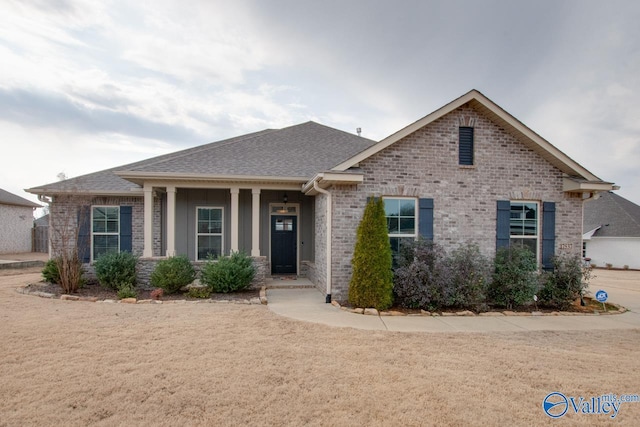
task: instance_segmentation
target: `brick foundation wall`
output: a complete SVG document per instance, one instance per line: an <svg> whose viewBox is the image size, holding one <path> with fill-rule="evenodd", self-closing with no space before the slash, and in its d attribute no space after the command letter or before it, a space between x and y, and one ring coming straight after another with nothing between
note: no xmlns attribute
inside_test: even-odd
<svg viewBox="0 0 640 427"><path fill-rule="evenodd" d="M364 173L364 182L357 186L332 186L334 227L332 264L333 268L333 298L339 300L346 300L351 272L351 262L357 228L369 196L403 196L434 199L434 240L449 251L461 244L476 243L486 256L494 257L496 241L496 201L502 200L556 201L556 253L581 253L582 217L582 198L563 193L563 173L557 169L477 110L465 105L428 125L359 164ZM459 166L458 161L458 129L461 122L466 123L474 122L475 157L473 166ZM320 215L325 211L324 203L316 199L316 234L325 225ZM321 266L323 260L321 235L316 236L316 263Z"/></svg>

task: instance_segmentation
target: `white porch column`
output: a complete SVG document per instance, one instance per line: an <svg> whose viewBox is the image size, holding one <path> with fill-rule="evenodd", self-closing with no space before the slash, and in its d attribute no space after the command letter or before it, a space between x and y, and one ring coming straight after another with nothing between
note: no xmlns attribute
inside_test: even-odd
<svg viewBox="0 0 640 427"><path fill-rule="evenodd" d="M166 186L167 198L167 239L166 256L170 257L176 255L175 244L175 237L176 233L175 228L176 223L175 219L176 203L176 186Z"/></svg>
<svg viewBox="0 0 640 427"><path fill-rule="evenodd" d="M252 191L252 244L251 255L256 257L260 256L260 249L259 245L260 239L260 196L261 190L254 188Z"/></svg>
<svg viewBox="0 0 640 427"><path fill-rule="evenodd" d="M145 183L143 188L144 196L144 240L143 257L153 257L153 189L151 185Z"/></svg>
<svg viewBox="0 0 640 427"><path fill-rule="evenodd" d="M230 188L231 198L231 248L230 246L231 251L239 251L239 188L235 187Z"/></svg>

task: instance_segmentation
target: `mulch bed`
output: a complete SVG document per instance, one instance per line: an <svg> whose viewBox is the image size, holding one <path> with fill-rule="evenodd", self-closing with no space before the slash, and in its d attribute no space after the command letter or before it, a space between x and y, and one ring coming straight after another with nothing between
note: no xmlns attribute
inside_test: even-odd
<svg viewBox="0 0 640 427"><path fill-rule="evenodd" d="M118 300L117 294L114 290L107 289L95 283L86 284L74 294L81 297L95 297L101 300ZM240 300L249 300L252 298L259 298L260 289L250 289L232 293L212 293L209 299L214 300L227 300L231 301ZM46 282L40 282L27 285L26 289L30 291L39 291L53 294L57 297L65 293L59 285ZM165 295L160 299L165 301L172 300L189 300L193 301L204 300L201 298L188 297L186 293L179 292L169 295ZM137 289L138 295L137 300L151 299L151 290L143 290Z"/></svg>

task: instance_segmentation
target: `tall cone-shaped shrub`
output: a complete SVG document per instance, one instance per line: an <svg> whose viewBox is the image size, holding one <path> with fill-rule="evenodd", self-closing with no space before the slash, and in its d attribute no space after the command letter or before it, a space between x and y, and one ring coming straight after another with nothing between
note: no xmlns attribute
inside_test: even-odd
<svg viewBox="0 0 640 427"><path fill-rule="evenodd" d="M352 276L349 286L349 303L357 307L374 307L380 311L391 307L393 300L393 292L392 254L388 234L383 201L381 198L370 198L366 206L363 217L357 229L357 237L352 262Z"/></svg>

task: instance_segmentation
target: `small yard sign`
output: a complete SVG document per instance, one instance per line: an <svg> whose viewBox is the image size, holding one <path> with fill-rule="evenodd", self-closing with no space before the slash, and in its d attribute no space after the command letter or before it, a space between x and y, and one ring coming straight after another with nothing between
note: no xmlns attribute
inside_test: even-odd
<svg viewBox="0 0 640 427"><path fill-rule="evenodd" d="M606 291L602 290L598 290L595 295L596 300L599 302L603 303L607 301L608 297L608 295Z"/></svg>
<svg viewBox="0 0 640 427"><path fill-rule="evenodd" d="M602 303L603 308L606 312L606 308L605 303L608 298L608 295L606 291L602 290L598 290L595 295L596 300Z"/></svg>

